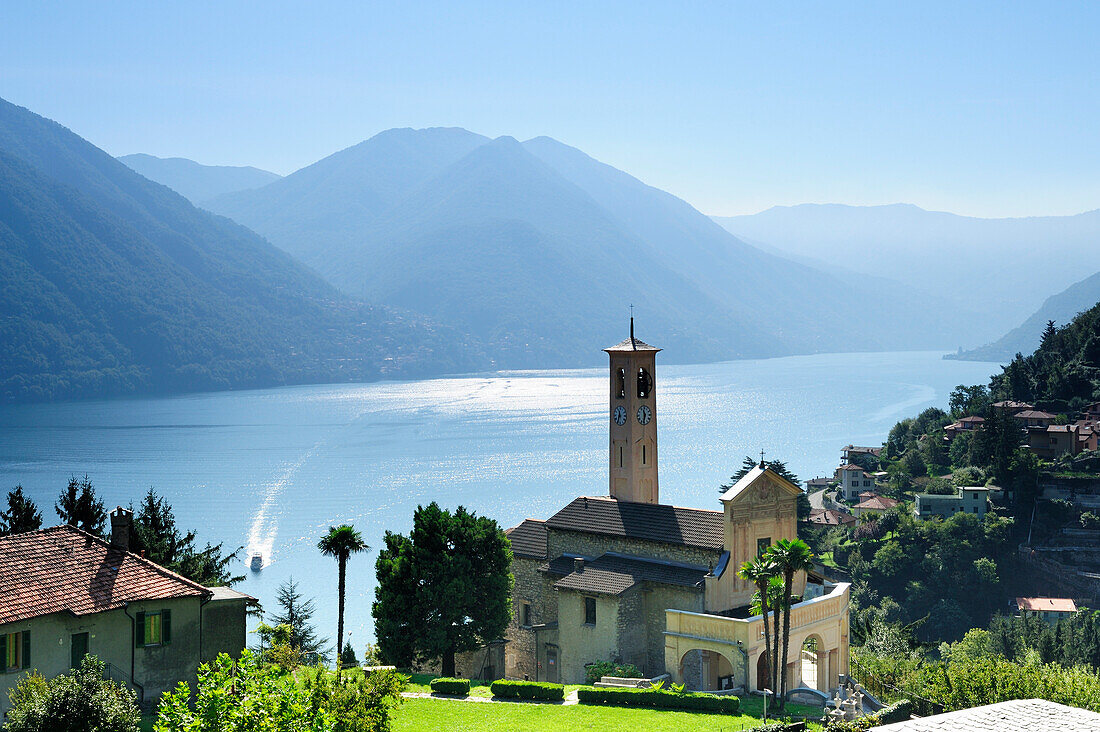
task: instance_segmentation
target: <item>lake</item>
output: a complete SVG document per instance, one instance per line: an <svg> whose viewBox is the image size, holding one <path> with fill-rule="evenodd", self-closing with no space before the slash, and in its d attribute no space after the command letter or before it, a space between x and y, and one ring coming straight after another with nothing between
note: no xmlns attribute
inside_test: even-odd
<svg viewBox="0 0 1100 732"><path fill-rule="evenodd" d="M332 639L336 631L336 564L318 553L315 543L329 525L351 522L375 549L386 530L407 532L415 505L434 500L449 508L461 504L510 528L525 517L546 518L577 495L605 495L608 404L604 369L508 372L408 382L309 386L158 398L0 407L0 490L22 484L51 524L56 521L52 503L71 475L89 475L108 508L138 501L150 485L172 502L181 528L195 528L200 540L245 547L239 572L248 578L236 587L273 608L276 586L292 575L317 603L317 628ZM662 503L718 509L718 487L748 455L782 459L803 479L832 474L845 443L879 445L895 421L933 405L944 407L954 385L987 382L997 364L942 360L940 353L913 352L820 355L697 365L658 365L656 392L659 405L660 487ZM349 564L347 621L358 655L373 636L371 614L375 550ZM244 563L253 551L262 551L269 563L259 574L250 573Z"/></svg>

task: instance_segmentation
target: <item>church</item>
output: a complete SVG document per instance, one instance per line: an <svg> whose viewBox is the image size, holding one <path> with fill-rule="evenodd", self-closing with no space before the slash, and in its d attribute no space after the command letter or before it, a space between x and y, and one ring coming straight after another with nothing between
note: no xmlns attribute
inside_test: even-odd
<svg viewBox="0 0 1100 732"><path fill-rule="evenodd" d="M632 319L629 338L605 350L609 357L608 462L608 494L576 497L548 519L528 519L508 531L514 556L514 618L495 655L505 677L562 683L584 683L587 664L606 661L634 664L648 677L669 673L673 681L701 690L762 688L767 675L762 619L748 610L755 587L737 577L737 567L779 539L796 539L796 501L801 489L763 466L755 468L720 497L720 511L679 507L660 503L656 348L636 339ZM794 593L803 599L792 606L788 688L804 687L828 692L848 670L849 585L803 574L796 579Z"/></svg>

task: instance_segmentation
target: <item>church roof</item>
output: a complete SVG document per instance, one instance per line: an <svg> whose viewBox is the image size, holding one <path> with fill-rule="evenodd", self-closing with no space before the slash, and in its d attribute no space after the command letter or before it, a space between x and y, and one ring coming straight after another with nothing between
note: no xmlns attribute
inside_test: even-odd
<svg viewBox="0 0 1100 732"><path fill-rule="evenodd" d="M721 551L723 544L723 512L717 511L621 501L608 497L578 497L546 521L546 526L553 529L614 536Z"/></svg>
<svg viewBox="0 0 1100 732"><path fill-rule="evenodd" d="M794 494L802 493L802 489L776 473L769 468L763 468L757 465L739 480L719 498L723 502L734 500L759 480L764 474L768 474L774 482L786 488Z"/></svg>
<svg viewBox="0 0 1100 732"><path fill-rule="evenodd" d="M547 530L545 521L533 519L526 519L520 524L506 531L511 543L512 551L514 556L541 559L545 559L547 555Z"/></svg>
<svg viewBox="0 0 1100 732"><path fill-rule="evenodd" d="M600 594L619 595L642 581L687 587L701 586L708 569L704 567L674 562L629 556L615 553L607 553L583 565L583 569L571 572L555 584L556 588Z"/></svg>
<svg viewBox="0 0 1100 732"><path fill-rule="evenodd" d="M658 352L663 350L650 345L636 338L627 338L618 344L604 349L605 352L641 351Z"/></svg>

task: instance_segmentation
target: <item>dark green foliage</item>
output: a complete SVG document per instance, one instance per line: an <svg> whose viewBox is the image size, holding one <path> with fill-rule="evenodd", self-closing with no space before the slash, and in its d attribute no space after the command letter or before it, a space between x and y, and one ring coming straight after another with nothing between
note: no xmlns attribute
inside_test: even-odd
<svg viewBox="0 0 1100 732"><path fill-rule="evenodd" d="M139 732L140 715L135 694L119 684L104 679L104 663L92 655L86 655L76 671L46 680L35 674L23 678L11 695L12 708L8 713L5 732Z"/></svg>
<svg viewBox="0 0 1100 732"><path fill-rule="evenodd" d="M1072 616L1060 619L1054 625L1036 617L996 616L989 625L990 648L992 652L1008 659L1023 662L1030 651L1038 652L1039 658L1043 663L1057 663L1064 666L1086 665L1100 671L1100 611L1082 610Z"/></svg>
<svg viewBox="0 0 1100 732"><path fill-rule="evenodd" d="M107 514L102 501L96 496L94 487L86 474L82 479L72 477L55 504L56 513L63 522L97 536L103 535Z"/></svg>
<svg viewBox="0 0 1100 732"><path fill-rule="evenodd" d="M7 496L8 507L6 511L0 511L0 536L23 533L38 530L42 524L42 516L33 502L25 496L21 485L17 485Z"/></svg>
<svg viewBox="0 0 1100 732"><path fill-rule="evenodd" d="M599 681L606 676L618 678L641 678L644 676L638 667L633 664L622 664L609 661L603 661L587 664L585 668L587 684L593 684Z"/></svg>
<svg viewBox="0 0 1100 732"><path fill-rule="evenodd" d="M292 577L279 586L277 593L277 602L281 611L272 614L270 621L271 626L288 625L291 630L289 641L289 646L306 656L316 655L322 658L326 655L327 640L318 638L311 620L315 610L314 599L305 599Z"/></svg>
<svg viewBox="0 0 1100 732"><path fill-rule="evenodd" d="M0 99L0 313L0 400L44 400L372 379L390 373L416 374L468 370L481 364L475 350L451 333L345 298L311 271L255 234L226 219L195 208L181 196L150 181L57 124Z"/></svg>
<svg viewBox="0 0 1100 732"><path fill-rule="evenodd" d="M493 519L479 517L460 506L453 514L434 503L416 508L412 530L408 537L386 531L385 545L376 562L378 585L372 609L378 643L385 658L393 665L406 668L416 662L442 658L443 676L454 676L455 653L473 650L502 636L511 618L512 555L508 538Z"/></svg>
<svg viewBox="0 0 1100 732"><path fill-rule="evenodd" d="M431 680L430 685L433 693L455 696L468 696L470 688L470 679L459 679L453 678L441 677Z"/></svg>
<svg viewBox="0 0 1100 732"><path fill-rule="evenodd" d="M828 725L829 732L864 732L878 726L911 720L914 706L910 700L903 699L881 709L874 713L846 722L833 722Z"/></svg>
<svg viewBox="0 0 1100 732"><path fill-rule="evenodd" d="M727 714L737 714L740 709L740 699L735 696L719 696L695 692L680 693L661 689L582 688L578 690L579 703L595 705L603 704L617 706L638 707L713 712Z"/></svg>
<svg viewBox="0 0 1100 732"><path fill-rule="evenodd" d="M229 568L232 563L238 560L241 548L225 555L222 543L212 545L208 543L201 549L195 545L196 534L192 530L184 533L177 527L172 506L151 487L135 512L131 531L130 544L131 550L137 552L144 551L147 558L167 568L206 586L222 586L242 581L244 576L233 576Z"/></svg>
<svg viewBox="0 0 1100 732"><path fill-rule="evenodd" d="M564 685L539 682L511 680L498 680L491 683L490 687L494 697L529 699L552 701L559 701L564 699Z"/></svg>
<svg viewBox="0 0 1100 732"><path fill-rule="evenodd" d="M950 393L949 404L952 418L957 419L968 416L984 416L987 409L992 402L988 388L982 385L965 386L967 385L959 385Z"/></svg>

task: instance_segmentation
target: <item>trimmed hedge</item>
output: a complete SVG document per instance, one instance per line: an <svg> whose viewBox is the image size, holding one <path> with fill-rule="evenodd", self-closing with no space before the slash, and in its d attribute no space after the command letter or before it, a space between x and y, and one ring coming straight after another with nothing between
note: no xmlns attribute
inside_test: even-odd
<svg viewBox="0 0 1100 732"><path fill-rule="evenodd" d="M874 713L851 721L829 723L828 728L829 732L864 732L876 726L910 720L913 704L910 700L904 699L885 707Z"/></svg>
<svg viewBox="0 0 1100 732"><path fill-rule="evenodd" d="M453 678L442 677L431 680L430 685L433 693L457 696L469 696L470 682L468 679L459 679Z"/></svg>
<svg viewBox="0 0 1100 732"><path fill-rule="evenodd" d="M643 675L639 668L633 664L620 664L609 661L602 661L585 665L586 679L586 683L590 685L600 681L604 676L608 676L622 678L643 678Z"/></svg>
<svg viewBox="0 0 1100 732"><path fill-rule="evenodd" d="M734 714L740 711L740 699L736 696L719 696L694 692L681 693L655 689L582 688L578 690L579 703L596 705L603 704L622 706L714 712Z"/></svg>
<svg viewBox="0 0 1100 732"><path fill-rule="evenodd" d="M490 686L494 697L530 699L553 701L560 701L564 699L564 686L560 684L514 680L496 680Z"/></svg>

